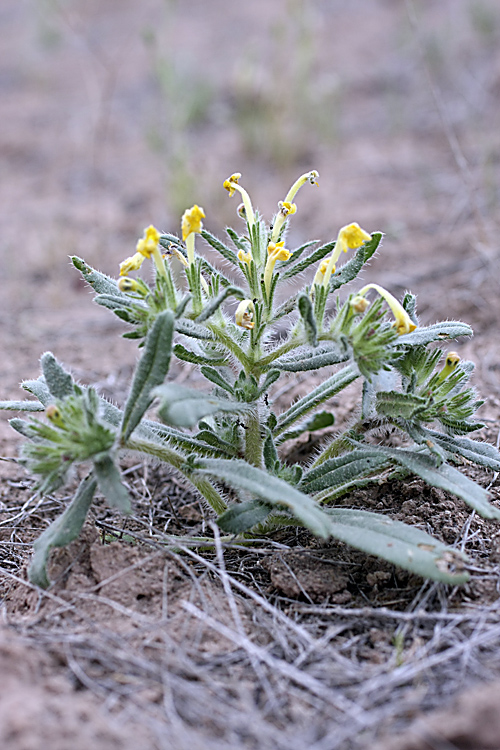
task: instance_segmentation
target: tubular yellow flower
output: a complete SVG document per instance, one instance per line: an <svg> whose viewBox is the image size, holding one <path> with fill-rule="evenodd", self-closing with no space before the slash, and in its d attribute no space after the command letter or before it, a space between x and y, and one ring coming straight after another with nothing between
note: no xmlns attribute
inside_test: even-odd
<svg viewBox="0 0 500 750"><path fill-rule="evenodd" d="M136 248L137 254L141 255L145 258L153 258L156 267L159 274L166 277L166 273L163 258L159 246L160 233L158 231L154 226L151 225L144 230L144 236L138 242Z"/></svg>
<svg viewBox="0 0 500 750"><path fill-rule="evenodd" d="M144 230L144 237L138 241L136 249L138 254L139 253L146 258L150 258L155 255L155 253L158 249L158 245L160 237L160 234L154 226L151 225Z"/></svg>
<svg viewBox="0 0 500 750"><path fill-rule="evenodd" d="M271 241L275 242L279 236L282 227L288 217L296 213L297 209L297 205L288 201L280 201L278 204L278 212L275 219L271 236Z"/></svg>
<svg viewBox="0 0 500 750"><path fill-rule="evenodd" d="M195 204L189 209L185 211L182 217L182 238L185 242L187 238L191 233L200 233L203 227L202 219L205 218L204 209Z"/></svg>
<svg viewBox="0 0 500 750"><path fill-rule="evenodd" d="M336 264L342 252L346 252L350 249L353 250L358 248L366 241L371 240L371 235L364 230L356 223L352 223L341 228L338 234L334 251L324 272L322 282L325 287L328 285L331 276L335 269Z"/></svg>
<svg viewBox="0 0 500 750"><path fill-rule="evenodd" d="M318 185L317 179L319 178L319 173L315 170L313 170L300 176L292 186L287 194L284 202L292 202L299 189L307 182L313 185Z"/></svg>
<svg viewBox="0 0 500 750"><path fill-rule="evenodd" d="M390 293L382 287L376 284L369 284L362 288L358 293L357 297L363 297L366 292L370 289L375 289L386 301L394 315L395 319L394 325L399 335L410 333L418 327L412 322L408 314L396 298Z"/></svg>
<svg viewBox="0 0 500 750"><path fill-rule="evenodd" d="M202 218L205 218L205 214L202 208L195 204L190 209L186 209L182 217L181 227L182 229L182 237L186 244L188 263L190 264L194 263L195 233L200 233L203 227Z"/></svg>
<svg viewBox="0 0 500 750"><path fill-rule="evenodd" d="M250 252L246 253L242 250L239 250L237 256L239 261L243 263L247 263L249 266L253 258Z"/></svg>
<svg viewBox="0 0 500 750"><path fill-rule="evenodd" d="M253 319L255 314L255 309L253 301L249 299L247 299L240 302L235 313L235 321L237 325L246 329L249 330L254 329L255 323Z"/></svg>
<svg viewBox="0 0 500 750"><path fill-rule="evenodd" d="M452 351L447 353L446 361L444 366L439 374L438 381L440 383L444 381L448 376L454 372L457 366L461 359L458 353Z"/></svg>
<svg viewBox="0 0 500 750"><path fill-rule="evenodd" d="M268 246L268 257L265 268L264 275L264 283L267 294L269 292L275 265L278 260L285 261L291 257L292 253L285 248L284 247L284 241L276 242L271 241Z"/></svg>
<svg viewBox="0 0 500 750"><path fill-rule="evenodd" d="M141 266L145 258L146 257L142 254L138 252L132 256L127 258L122 262L120 264L120 276L126 276L132 271L138 270Z"/></svg>
<svg viewBox="0 0 500 750"><path fill-rule="evenodd" d="M330 259L331 258L327 257L321 263L316 273L313 281L313 285L318 285L322 284L324 277L329 265ZM331 270L331 274L335 272L335 264Z"/></svg>
<svg viewBox="0 0 500 750"><path fill-rule="evenodd" d="M241 177L241 173L235 173L223 182L223 187L229 192L229 196L232 197L237 190L240 193L242 197L246 219L250 228L254 225L255 221L254 213L250 197L247 191L243 187L238 184L238 182Z"/></svg>

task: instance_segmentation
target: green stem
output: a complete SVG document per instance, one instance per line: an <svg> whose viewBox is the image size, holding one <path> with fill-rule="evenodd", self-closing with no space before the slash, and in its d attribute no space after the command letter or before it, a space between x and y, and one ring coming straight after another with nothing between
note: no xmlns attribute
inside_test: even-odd
<svg viewBox="0 0 500 750"><path fill-rule="evenodd" d="M248 416L245 432L245 459L251 464L258 468L262 468L263 443L260 428L260 423L257 410Z"/></svg>
<svg viewBox="0 0 500 750"><path fill-rule="evenodd" d="M169 448L146 440L136 439L129 439L123 447L133 450L155 456L176 469L193 484L207 501L218 516L228 508L221 495L215 489L209 481L204 478L198 478L185 471L185 457Z"/></svg>
<svg viewBox="0 0 500 750"><path fill-rule="evenodd" d="M225 332L217 325L211 322L206 324L206 327L211 331L221 344L227 348L239 361L247 373L253 372L254 364L249 357L237 343L232 339L230 335Z"/></svg>

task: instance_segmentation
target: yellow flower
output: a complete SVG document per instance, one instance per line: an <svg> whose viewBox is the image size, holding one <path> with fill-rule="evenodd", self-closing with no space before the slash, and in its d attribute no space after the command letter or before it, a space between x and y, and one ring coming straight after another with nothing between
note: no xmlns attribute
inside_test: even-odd
<svg viewBox="0 0 500 750"><path fill-rule="evenodd" d="M278 260L285 261L291 257L292 253L285 248L284 247L284 240L276 243L271 241L268 246L268 257L264 272L264 283L266 291L269 294L273 274L275 265Z"/></svg>
<svg viewBox="0 0 500 750"><path fill-rule="evenodd" d="M146 258L150 258L155 254L158 249L158 245L160 237L160 234L154 226L151 225L144 230L144 237L138 241L136 249L138 254L139 253Z"/></svg>
<svg viewBox="0 0 500 750"><path fill-rule="evenodd" d="M284 248L284 241L276 242L270 242L268 246L268 256L276 262L277 260L284 261L288 260L292 254L291 252Z"/></svg>
<svg viewBox="0 0 500 750"><path fill-rule="evenodd" d="M339 232L337 242L340 247L339 250L346 252L350 249L356 249L362 245L366 241L370 240L371 236L356 223L352 223L341 228Z"/></svg>
<svg viewBox="0 0 500 750"><path fill-rule="evenodd" d="M186 210L182 217L182 238L185 242L187 238L191 233L200 233L203 227L202 218L205 218L205 214L202 208L195 204L192 208Z"/></svg>
<svg viewBox="0 0 500 750"><path fill-rule="evenodd" d="M59 408L55 404L51 404L45 409L45 414L50 421L57 426L63 428L64 426L64 422Z"/></svg>
<svg viewBox="0 0 500 750"><path fill-rule="evenodd" d="M440 383L448 377L456 368L461 359L457 352L449 352L447 355L445 365L439 374L438 382Z"/></svg>
<svg viewBox="0 0 500 750"><path fill-rule="evenodd" d="M352 223L341 228L338 234L334 251L332 255L328 260L328 264L321 276L318 272L313 282L316 284L321 283L326 287L330 280L331 275L335 270L337 262L342 252L346 252L350 249L355 249L359 247L366 241L371 239L371 235L364 230L356 223ZM326 261L323 262L321 268Z"/></svg>
<svg viewBox="0 0 500 750"><path fill-rule="evenodd" d="M120 276L126 276L132 271L138 270L141 266L145 258L146 257L142 254L138 252L132 256L126 259L120 263Z"/></svg>
<svg viewBox="0 0 500 750"><path fill-rule="evenodd" d="M399 336L412 332L417 327L412 321L408 314L394 296L382 287L376 284L368 284L359 291L357 297L363 297L366 292L370 289L375 289L386 301L394 315L395 319L394 325Z"/></svg>
<svg viewBox="0 0 500 750"><path fill-rule="evenodd" d="M251 331L255 325L254 319L255 309L253 301L249 299L247 299L240 302L235 313L235 321L237 325Z"/></svg>
<svg viewBox="0 0 500 750"><path fill-rule="evenodd" d="M300 176L292 186L289 191L286 197L284 202L292 202L299 189L307 182L313 185L318 185L317 179L319 178L319 173L315 170L313 170Z"/></svg>
<svg viewBox="0 0 500 750"><path fill-rule="evenodd" d="M285 217L295 214L297 210L297 205L288 201L279 201L278 205L280 213Z"/></svg>
<svg viewBox="0 0 500 750"><path fill-rule="evenodd" d="M244 206L244 211L247 222L250 228L254 225L255 221L254 213L249 194L243 187L238 184L238 182L241 177L241 173L235 173L223 182L223 186L228 192L231 198L237 190L241 194ZM241 214L240 209L237 211Z"/></svg>
<svg viewBox="0 0 500 750"><path fill-rule="evenodd" d="M224 181L223 186L229 192L229 196L232 197L234 193L237 188L238 182L241 177L241 173L233 173L229 178Z"/></svg>
<svg viewBox="0 0 500 750"><path fill-rule="evenodd" d="M350 304L353 311L357 313L363 313L368 308L370 303L366 298L359 294L351 300Z"/></svg>
<svg viewBox="0 0 500 750"><path fill-rule="evenodd" d="M243 263L247 263L249 266L252 260L252 256L250 252L246 253L242 250L239 250L237 256L239 261Z"/></svg>

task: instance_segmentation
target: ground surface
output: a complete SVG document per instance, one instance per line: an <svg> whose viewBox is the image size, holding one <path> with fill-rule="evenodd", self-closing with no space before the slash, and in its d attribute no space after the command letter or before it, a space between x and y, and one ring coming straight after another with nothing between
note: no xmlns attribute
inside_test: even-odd
<svg viewBox="0 0 500 750"><path fill-rule="evenodd" d="M0 197L1 211L0 399L17 398L20 378L37 377L39 354L51 349L81 381L96 383L102 393L120 402L138 356L134 343L120 339L121 324L94 305L66 259L73 252L113 276L148 223L176 232L183 209L196 201L205 207L207 228L216 233L233 220L235 207L220 184L230 173L240 170L257 206L269 217L297 174L315 167L321 174L319 188L304 188L289 239L294 246L312 236L327 240L351 220L387 236L365 279L381 282L398 296L408 287L418 295L421 322L458 317L474 326L476 337L455 347L477 363L475 384L485 398L486 438L496 442L500 412L497 267L499 258L500 138L500 10L496 0L305 2L298 0L246 3L144 0L3 0L0 10ZM463 505L416 481L377 489L357 500L425 527L471 554L477 568L471 584L457 591L428 583L334 543L324 548L308 536L276 536L258 551L164 552L165 534L210 524L196 497L159 467L125 464L137 511L123 538L123 520L98 503L81 539L51 558L52 589L44 594L26 583L26 568L33 540L68 500L63 494L40 500L15 461L0 461L0 534L2 617L0 632L0 745L7 750L138 748L364 748L379 745L392 750L493 749L499 746L500 619L497 586L500 549L498 527L472 516ZM0 454L15 458L20 442L2 417ZM357 397L336 404L339 418L346 418ZM498 498L495 477L486 474L477 477ZM178 379L192 379L191 369L176 369Z"/></svg>

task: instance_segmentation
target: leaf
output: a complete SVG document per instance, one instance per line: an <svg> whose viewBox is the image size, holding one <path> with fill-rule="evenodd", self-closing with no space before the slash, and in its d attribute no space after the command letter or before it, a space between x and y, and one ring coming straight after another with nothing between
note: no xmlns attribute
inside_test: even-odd
<svg viewBox="0 0 500 750"><path fill-rule="evenodd" d="M311 432L323 429L332 426L335 421L334 415L330 412L324 410L319 412L318 412L306 421L296 426L296 428L281 435L279 439L280 444L284 441L297 438L305 432Z"/></svg>
<svg viewBox="0 0 500 750"><path fill-rule="evenodd" d="M369 448L391 458L410 472L420 477L429 484L449 492L464 500L468 505L474 509L483 517L489 519L500 520L500 510L488 502L488 492L472 480L453 467L443 462L440 466L436 466L433 459L429 455L398 449L393 449L382 446Z"/></svg>
<svg viewBox="0 0 500 750"><path fill-rule="evenodd" d="M317 343L317 330L316 319L315 319L313 306L309 296L305 294L301 294L298 298L297 306L303 322L306 339L311 346L315 347Z"/></svg>
<svg viewBox="0 0 500 750"><path fill-rule="evenodd" d="M422 530L378 514L362 510L338 508L329 508L325 510L332 522L330 532L332 536L348 544L369 554L375 555L425 578L452 584L464 583L469 579L469 575L463 568L467 558L432 537Z"/></svg>
<svg viewBox="0 0 500 750"><path fill-rule="evenodd" d="M251 500L244 503L240 503L232 506L217 518L217 525L224 531L228 533L239 534L247 531L258 524L263 522L271 512L271 507L258 500Z"/></svg>
<svg viewBox="0 0 500 750"><path fill-rule="evenodd" d="M175 328L177 332L183 335L203 340L213 340L213 335L208 329L189 320L185 319L177 319L175 322Z"/></svg>
<svg viewBox="0 0 500 750"><path fill-rule="evenodd" d="M7 410L29 412L37 412L44 411L44 406L40 403L35 401L29 400L23 400L21 401L0 401L0 410Z"/></svg>
<svg viewBox="0 0 500 750"><path fill-rule="evenodd" d="M294 372L313 370L339 363L346 361L349 357L349 353L345 346L341 346L335 342L326 342L319 345L311 350L305 349L298 350L292 355L287 355L280 357L273 361L273 366L283 371Z"/></svg>
<svg viewBox="0 0 500 750"><path fill-rule="evenodd" d="M329 534L329 520L325 515L322 509L309 497L282 480L242 460L210 459L195 460L194 467L196 472L210 475L234 488L246 491L272 505L285 506L308 528L316 535L326 539Z"/></svg>
<svg viewBox="0 0 500 750"><path fill-rule="evenodd" d="M177 358L181 360L200 365L209 364L216 366L227 366L229 362L228 358L221 353L221 356L217 357L218 356L213 357L205 354L198 354L180 344L174 344L173 351Z"/></svg>
<svg viewBox="0 0 500 750"><path fill-rule="evenodd" d="M109 453L96 455L93 460L94 473L98 483L99 489L106 499L109 505L118 509L125 514L131 514L131 507L129 494L122 481L120 472Z"/></svg>
<svg viewBox="0 0 500 750"><path fill-rule="evenodd" d="M181 427L191 427L197 424L199 420L207 416L221 412L238 413L245 413L249 410L246 404L215 397L202 392L172 383L169 383L155 388L152 395L159 398L161 402L158 412L161 418L166 424Z"/></svg>
<svg viewBox="0 0 500 750"><path fill-rule="evenodd" d="M159 314L148 334L146 341L143 355L137 366L129 395L124 411L121 428L122 441L126 441L140 421L142 417L153 401L152 389L162 383L168 371L171 357L174 326L174 314L170 311L165 311Z"/></svg>
<svg viewBox="0 0 500 750"><path fill-rule="evenodd" d="M61 399L74 394L74 382L72 377L59 363L51 352L45 352L41 358L41 364L43 375L51 396L57 399Z"/></svg>
<svg viewBox="0 0 500 750"><path fill-rule="evenodd" d="M238 265L239 262L236 253L216 237L209 232L203 228L201 235L209 244L223 256L226 260L235 265Z"/></svg>
<svg viewBox="0 0 500 750"><path fill-rule="evenodd" d="M331 489L333 494L340 487L347 486L359 479L363 479L379 471L392 462L375 452L367 450L355 450L344 455L326 460L318 466L306 473L303 477L300 487L309 494L319 492L326 489Z"/></svg>
<svg viewBox="0 0 500 750"><path fill-rule="evenodd" d="M491 469L496 472L500 470L500 453L494 446L488 443L474 440L463 437L454 437L440 433L436 431L426 429L425 432L431 441L435 442L452 456L460 455L469 460Z"/></svg>
<svg viewBox="0 0 500 750"><path fill-rule="evenodd" d="M332 241L320 247L309 256L292 267L286 269L282 275L282 279L284 280L300 273L312 265L318 263L335 248L336 241Z"/></svg>
<svg viewBox="0 0 500 750"><path fill-rule="evenodd" d="M423 410L428 403L428 399L409 393L403 393L396 391L378 391L376 395L376 410L378 414L391 418L399 418L409 420Z"/></svg>
<svg viewBox="0 0 500 750"><path fill-rule="evenodd" d="M234 395L234 387L224 378L220 372L213 367L210 367L205 365L200 368L201 374L208 380L210 381L220 388L228 392L232 395Z"/></svg>
<svg viewBox="0 0 500 750"><path fill-rule="evenodd" d="M241 300L245 299L245 292L238 287L232 286L228 286L215 298L208 301L205 306L201 314L196 318L196 322L202 322L206 320L217 311L221 305L229 296L233 296Z"/></svg>
<svg viewBox="0 0 500 750"><path fill-rule="evenodd" d="M408 345L414 346L421 345L425 345L433 341L453 339L462 336L472 336L473 332L472 328L466 324L458 321L446 321L423 327L419 327L410 333L399 336L395 342L395 346Z"/></svg>
<svg viewBox="0 0 500 750"><path fill-rule="evenodd" d="M283 414L279 417L278 422L274 431L275 436L284 431L287 427L309 411L310 411L342 390L359 376L359 370L356 364L350 364L326 380L314 389L307 395L300 399Z"/></svg>
<svg viewBox="0 0 500 750"><path fill-rule="evenodd" d="M46 566L50 550L54 547L63 547L77 538L84 523L97 486L97 480L90 474L81 483L74 498L65 510L38 538L34 543L34 553L28 571L28 578L32 584L45 588L51 584L47 576Z"/></svg>
<svg viewBox="0 0 500 750"><path fill-rule="evenodd" d="M80 272L87 283L92 286L95 291L99 294L108 294L114 296L122 297L130 302L130 298L118 289L116 280L94 269L90 266L82 259L77 256L71 256L71 260L73 264Z"/></svg>
<svg viewBox="0 0 500 750"><path fill-rule="evenodd" d="M44 407L54 402L43 376L41 376L35 380L26 380L21 382L21 388L35 396L41 402Z"/></svg>

